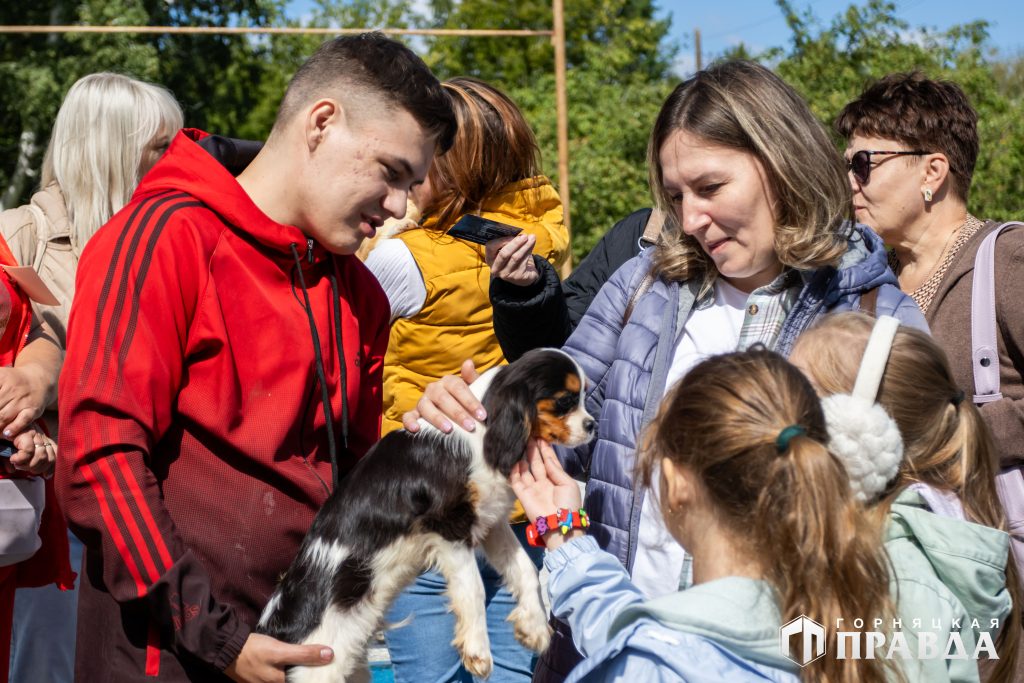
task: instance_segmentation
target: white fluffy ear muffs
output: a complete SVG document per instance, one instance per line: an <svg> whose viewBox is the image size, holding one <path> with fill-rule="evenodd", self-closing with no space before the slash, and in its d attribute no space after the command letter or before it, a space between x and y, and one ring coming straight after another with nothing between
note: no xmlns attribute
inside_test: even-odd
<svg viewBox="0 0 1024 683"><path fill-rule="evenodd" d="M830 440L829 448L845 465L856 497L865 502L871 501L884 491L887 485L898 473L903 457L903 442L897 424L876 400L893 341L900 322L892 316L880 316L877 321L865 349L852 394L836 394L822 400Z"/></svg>

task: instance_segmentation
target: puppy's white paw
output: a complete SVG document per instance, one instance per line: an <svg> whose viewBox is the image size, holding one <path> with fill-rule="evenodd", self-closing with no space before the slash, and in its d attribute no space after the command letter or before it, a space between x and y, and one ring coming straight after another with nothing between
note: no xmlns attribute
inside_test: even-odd
<svg viewBox="0 0 1024 683"><path fill-rule="evenodd" d="M525 647L537 653L542 653L547 649L550 642L552 631L548 624L547 615L540 606L532 603L525 603L517 606L510 614L508 620L513 624L515 638Z"/></svg>
<svg viewBox="0 0 1024 683"><path fill-rule="evenodd" d="M464 666L469 673L478 678L488 678L492 672L493 662L490 651L489 640L484 630L482 636L470 633L462 641L456 640L453 644L459 652Z"/></svg>

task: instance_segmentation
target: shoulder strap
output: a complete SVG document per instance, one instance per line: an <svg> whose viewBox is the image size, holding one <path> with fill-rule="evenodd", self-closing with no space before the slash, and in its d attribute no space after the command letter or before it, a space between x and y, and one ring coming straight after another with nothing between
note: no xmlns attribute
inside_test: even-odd
<svg viewBox="0 0 1024 683"><path fill-rule="evenodd" d="M1001 399L998 354L995 300L994 265L994 254L996 239L1007 228L1024 225L1020 222L1006 222L988 234L983 241L978 250L975 262L972 287L971 324L972 336L972 364L975 386L974 403L984 403Z"/></svg>
<svg viewBox="0 0 1024 683"><path fill-rule="evenodd" d="M32 265L33 269L38 272L48 244L48 238L47 229L48 223L45 216L40 208L30 201L26 206L32 216L35 227L36 245L35 254Z"/></svg>
<svg viewBox="0 0 1024 683"><path fill-rule="evenodd" d="M659 241L661 232L666 220L666 213L656 208L652 210L643 233L641 239L651 244L655 244Z"/></svg>
<svg viewBox="0 0 1024 683"><path fill-rule="evenodd" d="M876 286L861 295L859 302L859 310L873 317L877 317L877 304L880 286Z"/></svg>
<svg viewBox="0 0 1024 683"><path fill-rule="evenodd" d="M622 321L622 327L625 327L631 316L634 308L638 300L649 290L653 283L654 279L654 275L652 270L648 270L630 297L624 311Z"/></svg>

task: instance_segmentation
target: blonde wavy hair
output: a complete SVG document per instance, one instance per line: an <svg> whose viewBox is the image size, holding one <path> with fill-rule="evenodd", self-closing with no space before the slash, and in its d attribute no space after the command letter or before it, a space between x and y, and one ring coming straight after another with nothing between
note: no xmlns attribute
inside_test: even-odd
<svg viewBox="0 0 1024 683"><path fill-rule="evenodd" d="M164 88L119 74L103 72L88 75L80 79L70 88L56 117L43 165L41 185L45 187L56 181L64 196L71 228L71 244L76 253L80 253L88 240L115 213L127 204L140 180L139 173L143 152L152 139L163 130L171 136L183 126L183 113L172 94Z"/></svg>
<svg viewBox="0 0 1024 683"><path fill-rule="evenodd" d="M970 521L1006 531L1007 525L994 480L999 468L998 455L987 426L975 404L957 387L946 353L928 333L901 325L894 339L876 399L894 419L903 438L905 460L895 481L875 508L881 525L894 500L907 485L917 481L958 496ZM851 392L876 319L864 313L848 312L826 316L799 337L793 352L821 395ZM1021 607L1024 597L1016 564L1011 554L1006 567L1008 589L1013 603L1011 614L996 643L1000 659L991 680L1010 680L1016 665L1021 627Z"/></svg>
<svg viewBox="0 0 1024 683"><path fill-rule="evenodd" d="M669 393L643 439L636 475L645 487L652 487L656 466L664 457L697 476L719 521L742 543L751 558L757 558L765 579L775 590L783 623L804 615L826 626L829 652L837 651L836 619L862 619L870 630L872 619L880 618L890 624L894 609L889 591L888 562L877 532L853 494L843 464L826 448L828 437L821 403L808 380L780 355L760 347L746 351L715 356L695 366ZM803 681L838 683L884 682L903 678L892 662L880 659L842 660L824 656L799 671ZM803 427L803 433L792 438L781 452L777 443L780 433L791 424ZM671 524L672 514L659 495L664 518Z"/></svg>
<svg viewBox="0 0 1024 683"><path fill-rule="evenodd" d="M665 279L681 281L700 278L703 292L709 290L718 274L713 262L694 239L682 233L679 212L665 191L659 151L674 132L685 131L710 143L749 153L761 164L769 184L776 215L774 248L781 264L804 271L837 264L846 249L851 229L843 224L851 205L851 190L843 162L823 125L813 115L804 100L784 81L765 67L746 61L728 61L711 66L677 86L661 108L648 143L649 182L656 206L667 214L668 222L655 252L654 272Z"/></svg>

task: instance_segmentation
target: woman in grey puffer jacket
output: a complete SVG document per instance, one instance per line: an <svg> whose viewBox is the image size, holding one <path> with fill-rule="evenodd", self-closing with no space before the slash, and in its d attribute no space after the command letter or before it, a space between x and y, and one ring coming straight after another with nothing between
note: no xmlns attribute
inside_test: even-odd
<svg viewBox="0 0 1024 683"><path fill-rule="evenodd" d="M915 302L901 292L887 264L882 241L867 228L847 222L851 192L844 164L825 131L796 92L765 67L736 60L708 68L678 86L660 110L649 144L650 183L657 202L671 217L660 242L621 267L603 287L564 348L580 363L588 378L587 411L600 417L596 442L560 455L568 471L587 480L586 505L591 521L590 532L602 548L617 556L649 598L673 592L688 581L687 553L670 538L658 511L633 478L633 464L644 426L651 421L664 394L688 369L707 356L760 344L787 355L798 335L824 313L853 309L864 308L899 318L905 324L927 329ZM405 425L412 430L419 415L442 429L451 428L447 415L462 424L480 409L460 378L449 377L429 387L415 412L406 415ZM550 648L537 665L534 681L560 681L578 660L566 628L559 624ZM527 287L541 276L515 238L493 258L492 275ZM534 304L544 308L543 294Z"/></svg>

